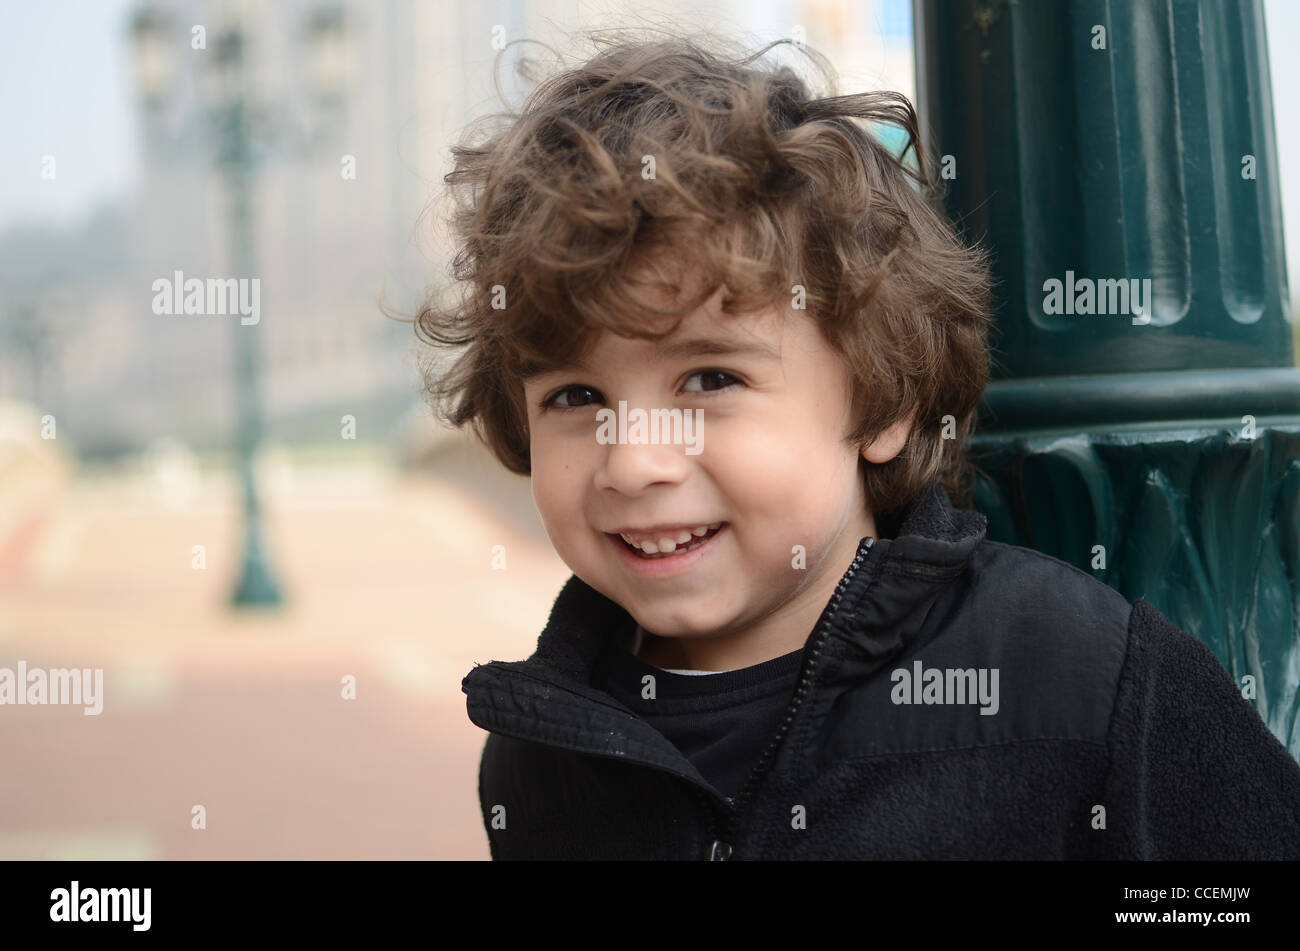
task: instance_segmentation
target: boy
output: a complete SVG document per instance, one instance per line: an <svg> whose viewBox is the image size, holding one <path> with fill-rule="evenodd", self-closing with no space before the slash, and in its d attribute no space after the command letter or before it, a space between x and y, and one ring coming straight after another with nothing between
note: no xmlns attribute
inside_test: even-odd
<svg viewBox="0 0 1300 951"><path fill-rule="evenodd" d="M920 195L925 162L913 173L853 120L894 123L917 142L916 118L905 98L887 93L814 100L789 69L765 70L674 39L612 44L591 60L540 85L512 124L480 145L458 147L450 184L463 187L455 274L472 289L454 311L422 310L417 326L435 343L467 347L450 371L431 375L431 390L454 425L471 424L510 470L527 474L549 539L572 572L528 661L479 665L463 681L471 721L489 731L478 781L493 858L815 858L1300 858L1300 770L1210 652L1141 599L1136 604L1060 560L985 539L985 517L961 507L971 481L961 448L986 380L989 280L984 252L965 247Z"/></svg>

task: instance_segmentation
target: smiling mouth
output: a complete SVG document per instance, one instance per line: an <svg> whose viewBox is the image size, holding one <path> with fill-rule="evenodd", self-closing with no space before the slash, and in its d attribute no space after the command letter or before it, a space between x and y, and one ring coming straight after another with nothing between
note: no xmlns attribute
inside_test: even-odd
<svg viewBox="0 0 1300 951"><path fill-rule="evenodd" d="M668 558L688 552L700 547L721 531L728 523L722 522L715 528L709 529L704 535L694 536L687 542L683 544L676 544L673 550L648 553L643 548L630 543L620 535L614 535L625 548L639 557L648 560Z"/></svg>

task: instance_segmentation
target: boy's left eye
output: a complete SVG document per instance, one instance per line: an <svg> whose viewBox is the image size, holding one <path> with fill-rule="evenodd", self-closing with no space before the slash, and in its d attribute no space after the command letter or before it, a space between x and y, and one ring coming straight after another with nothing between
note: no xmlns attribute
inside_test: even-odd
<svg viewBox="0 0 1300 951"><path fill-rule="evenodd" d="M723 389L740 382L737 378L730 374L720 370L706 370L695 373L688 377L688 381L697 378L711 385L706 385L699 388L703 391L718 390ZM692 387L684 387L688 390L692 390Z"/></svg>

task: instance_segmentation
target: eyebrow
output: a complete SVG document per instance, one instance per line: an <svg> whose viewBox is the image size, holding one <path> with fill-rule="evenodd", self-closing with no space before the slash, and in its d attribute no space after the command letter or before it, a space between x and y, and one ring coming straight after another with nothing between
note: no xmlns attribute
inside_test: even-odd
<svg viewBox="0 0 1300 951"><path fill-rule="evenodd" d="M721 356L742 355L755 356L778 361L779 356L774 350L765 344L755 343L749 344L710 338L693 338L663 345L663 355L673 358L687 356Z"/></svg>
<svg viewBox="0 0 1300 951"><path fill-rule="evenodd" d="M713 338L691 338L662 345L661 355L671 359L701 356L751 356L773 361L780 361L780 355L768 345L757 343L744 343ZM524 378L576 371L587 371L591 369L585 361L557 364L537 369L533 372L525 372Z"/></svg>

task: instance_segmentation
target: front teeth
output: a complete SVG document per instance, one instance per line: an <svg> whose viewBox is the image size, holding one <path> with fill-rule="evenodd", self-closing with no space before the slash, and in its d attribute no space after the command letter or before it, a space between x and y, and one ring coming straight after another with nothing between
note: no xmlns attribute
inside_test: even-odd
<svg viewBox="0 0 1300 951"><path fill-rule="evenodd" d="M693 537L701 537L710 531L719 528L722 523L718 522L710 525L702 525L690 530L682 530L678 532L675 538L666 536L653 540L636 541L623 532L620 537L632 547L638 548L647 554L672 553L678 545L684 545L690 542Z"/></svg>

